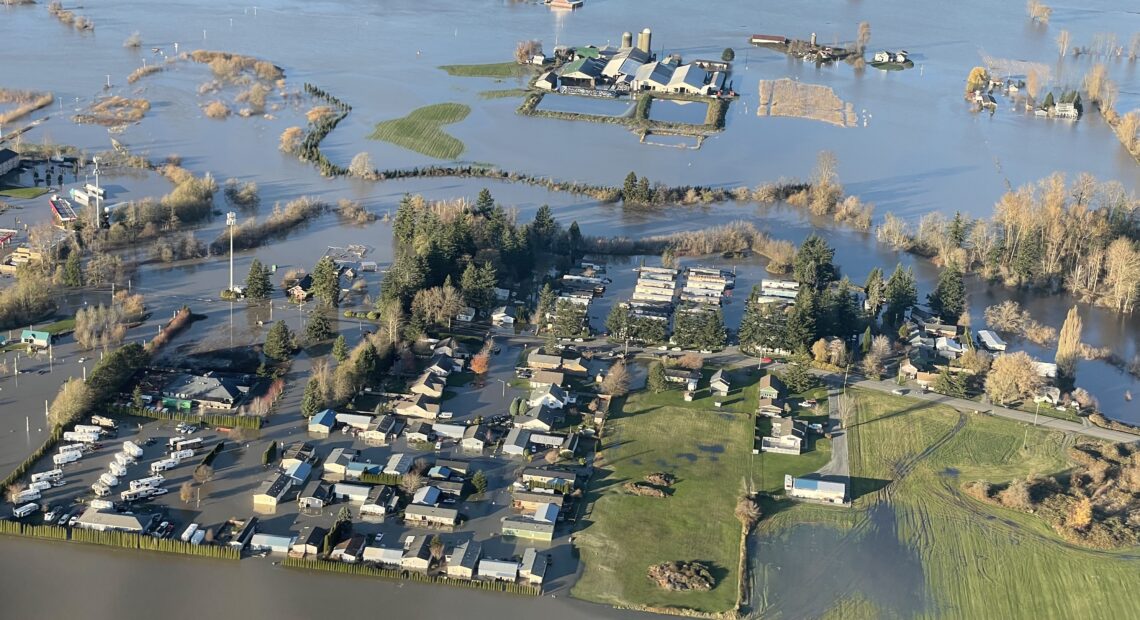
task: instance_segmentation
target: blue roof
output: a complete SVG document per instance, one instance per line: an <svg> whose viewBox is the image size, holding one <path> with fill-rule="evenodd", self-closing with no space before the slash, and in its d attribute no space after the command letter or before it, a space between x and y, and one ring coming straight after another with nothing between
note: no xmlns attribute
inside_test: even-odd
<svg viewBox="0 0 1140 620"><path fill-rule="evenodd" d="M298 462L286 468L284 473L295 480L306 481L309 477L311 473L312 467L308 462Z"/></svg>
<svg viewBox="0 0 1140 620"><path fill-rule="evenodd" d="M793 482L794 488L805 490L839 493L845 493L846 489L845 484L815 479L801 478L795 478Z"/></svg>
<svg viewBox="0 0 1140 620"><path fill-rule="evenodd" d="M314 426L325 426L331 429L336 424L336 417L334 412L330 409L327 409L314 414L310 420L309 425L310 428Z"/></svg>

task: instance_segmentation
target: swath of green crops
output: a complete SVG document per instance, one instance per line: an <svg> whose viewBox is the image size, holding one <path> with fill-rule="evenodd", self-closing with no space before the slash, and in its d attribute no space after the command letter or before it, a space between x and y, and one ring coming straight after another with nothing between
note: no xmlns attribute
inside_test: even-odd
<svg viewBox="0 0 1140 620"><path fill-rule="evenodd" d="M427 156L442 159L454 159L464 151L465 147L462 142L442 130L442 126L461 121L471 112L469 106L453 103L442 103L419 108L402 118L378 122L369 138L391 143Z"/></svg>

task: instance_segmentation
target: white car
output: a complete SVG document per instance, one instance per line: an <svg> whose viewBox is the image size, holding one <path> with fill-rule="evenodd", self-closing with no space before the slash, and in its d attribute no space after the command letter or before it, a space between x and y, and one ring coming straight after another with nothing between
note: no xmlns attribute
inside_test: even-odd
<svg viewBox="0 0 1140 620"><path fill-rule="evenodd" d="M449 412L445 411L446 412L441 412L438 416L439 419L445 419L443 420L452 419L454 415L454 413L453 412Z"/></svg>

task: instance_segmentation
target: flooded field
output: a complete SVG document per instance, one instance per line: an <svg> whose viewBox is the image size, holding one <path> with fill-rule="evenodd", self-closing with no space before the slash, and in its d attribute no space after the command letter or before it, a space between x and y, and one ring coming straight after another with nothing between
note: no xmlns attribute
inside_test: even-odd
<svg viewBox="0 0 1140 620"><path fill-rule="evenodd" d="M709 104L704 102L667 100L656 99L650 108L649 119L657 121L694 124L698 125L704 124Z"/></svg>
<svg viewBox="0 0 1140 620"><path fill-rule="evenodd" d="M628 99L597 98L563 95L547 94L539 104L537 109L561 112L617 117L626 116L632 112L634 104Z"/></svg>

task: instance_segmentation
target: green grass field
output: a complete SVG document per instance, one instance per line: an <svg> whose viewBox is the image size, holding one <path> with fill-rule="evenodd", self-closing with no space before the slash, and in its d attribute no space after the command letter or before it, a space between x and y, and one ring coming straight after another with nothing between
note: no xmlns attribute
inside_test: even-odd
<svg viewBox="0 0 1140 620"><path fill-rule="evenodd" d="M0 190L0 196L16 199L33 199L46 194L48 190L42 187L5 187Z"/></svg>
<svg viewBox="0 0 1140 620"><path fill-rule="evenodd" d="M529 90L513 88L515 89L506 89L482 91L478 95L482 99L494 99L507 98L522 97L528 94Z"/></svg>
<svg viewBox="0 0 1140 620"><path fill-rule="evenodd" d="M571 592L576 597L612 605L660 608L682 608L711 613L729 611L736 605L741 527L733 513L737 499L748 486L782 488L784 472L798 475L813 471L829 459L829 443L821 440L815 451L798 457L785 455L752 455L756 393L755 382L760 378L739 370L733 374L743 388L722 399L724 407L715 409L707 389L702 389L693 402L683 402L681 389L656 394L640 392L629 395L608 421L601 451L602 459L586 499L587 508L576 540L586 570ZM677 593L664 591L648 580L646 572L649 565L672 560L700 560L713 564L718 582L708 593ZM624 492L621 485L657 471L672 472L678 479L672 496L664 499L637 497Z"/></svg>
<svg viewBox="0 0 1140 620"><path fill-rule="evenodd" d="M974 501L960 492L961 483L976 479L1005 481L1031 473L1054 474L1069 467L1063 449L1073 441L1071 437L998 418L959 413L947 408L877 393L858 392L858 408L850 435L852 472L857 479L883 481L856 485L855 536L861 513L883 501L894 510L898 538L905 547L913 549L921 560L927 600L926 617L977 618L1038 618L1127 617L1136 612L1126 593L1140 587L1140 563L1134 551L1106 552L1083 549L1064 542L1040 518ZM831 617L889 617L890 610L879 610L876 601L837 601ZM764 527L779 527L796 522L794 508Z"/></svg>
<svg viewBox="0 0 1140 620"><path fill-rule="evenodd" d="M377 123L373 132L368 138L389 142L410 150L432 157L442 159L454 159L464 151L465 147L462 142L442 130L443 125L459 122L466 118L470 111L469 106L453 103L442 103L419 108L402 118Z"/></svg>
<svg viewBox="0 0 1140 620"><path fill-rule="evenodd" d="M438 67L452 76L498 78L521 77L533 74L535 68L531 65L521 65L513 61L500 63L473 64L446 65Z"/></svg>

